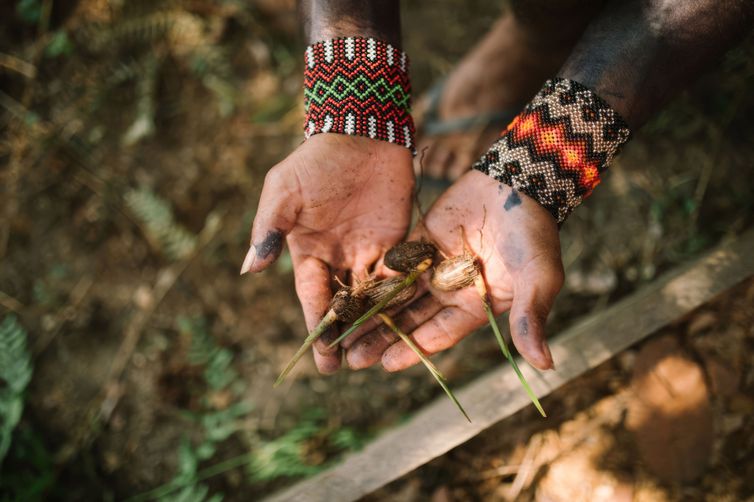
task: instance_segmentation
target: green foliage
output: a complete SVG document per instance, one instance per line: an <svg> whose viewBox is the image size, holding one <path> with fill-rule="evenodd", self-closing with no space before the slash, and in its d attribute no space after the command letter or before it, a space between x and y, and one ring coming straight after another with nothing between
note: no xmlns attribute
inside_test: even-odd
<svg viewBox="0 0 754 502"><path fill-rule="evenodd" d="M201 453L199 449L194 449L188 440L184 438L179 446L178 455L178 461L179 471L175 478L166 487L167 492L167 488L182 487L178 490L158 497L159 500L165 502L219 502L224 498L220 493L208 498L208 487L198 483L197 477L199 462L208 458L203 455L196 453Z"/></svg>
<svg viewBox="0 0 754 502"><path fill-rule="evenodd" d="M156 103L156 94L158 70L158 62L156 58L150 55L144 59L143 70L136 74L136 116L132 124L123 136L123 143L126 145L132 145L138 142L142 139L153 135L156 129L155 123Z"/></svg>
<svg viewBox="0 0 754 502"><path fill-rule="evenodd" d="M35 24L39 22L42 14L42 0L19 0L16 5L16 13L19 18L26 23L31 24Z"/></svg>
<svg viewBox="0 0 754 502"><path fill-rule="evenodd" d="M173 494L160 498L161 501L168 502L219 502L223 500L222 494L208 495L209 489L206 485L192 485L184 488Z"/></svg>
<svg viewBox="0 0 754 502"><path fill-rule="evenodd" d="M65 30L59 30L54 33L45 49L45 56L52 58L70 55L73 51L73 45Z"/></svg>
<svg viewBox="0 0 754 502"><path fill-rule="evenodd" d="M24 403L23 394L32 377L32 368L31 359L27 346L27 335L25 331L13 315L7 315L0 325L0 464L1 464L10 446L13 431L21 418Z"/></svg>
<svg viewBox="0 0 754 502"><path fill-rule="evenodd" d="M247 468L252 481L261 482L284 478L291 478L314 475L329 466L329 463L311 459L307 452L307 446L317 442L321 447L339 452L358 449L363 445L366 438L350 428L342 426L334 429L327 424L325 413L320 409L312 409L305 413L298 424L286 433L275 440L259 443L251 453L252 459Z"/></svg>
<svg viewBox="0 0 754 502"><path fill-rule="evenodd" d="M203 376L204 382L210 392L229 392L237 400L221 410L211 409L205 395L205 411L194 416L195 420L201 425L202 439L196 447L187 438L183 440L178 451L178 473L169 483L157 489L149 495L163 501L217 502L222 499L222 495L216 494L208 498L208 488L200 483L203 474L198 470L200 462L209 460L216 454L217 446L228 439L242 428L242 420L248 415L252 408L251 404L241 398L245 386L238 373L232 366L234 354L226 348L218 346L210 335L205 318L194 318L178 317L177 322L179 330L182 334L190 337L191 343L187 357L190 364L204 367Z"/></svg>
<svg viewBox="0 0 754 502"><path fill-rule="evenodd" d="M148 237L166 256L172 259L180 259L191 253L196 245L196 237L182 226L175 222L171 206L163 199L149 189L143 188L128 191L125 196L126 204L142 224Z"/></svg>
<svg viewBox="0 0 754 502"><path fill-rule="evenodd" d="M231 351L224 347L219 347L209 333L205 319L201 318L190 319L185 317L178 317L177 322L180 331L191 336L191 343L188 355L188 359L191 364L204 367L204 379L210 389L218 391L230 386L235 382L241 382L238 374L232 366L233 355Z"/></svg>
<svg viewBox="0 0 754 502"><path fill-rule="evenodd" d="M320 412L313 412L303 417L295 427L279 438L259 445L252 454L253 459L248 468L250 478L257 482L273 480L279 478L286 477L290 478L304 476L310 476L322 470L325 465L311 465L307 463L302 445L306 442L316 437L320 432L322 423Z"/></svg>
<svg viewBox="0 0 754 502"><path fill-rule="evenodd" d="M114 21L108 25L92 25L85 28L85 45L95 52L104 54L113 52L120 53L127 52L132 61L141 66L144 61L154 66L154 71L147 69L136 76L137 115L131 128L138 132L149 124L143 112L144 88L156 89L159 70L164 64L179 63L192 72L207 90L215 96L221 114L225 117L235 109L236 91L228 52L218 45L211 34L211 19L205 19L177 6L172 2L157 1L153 2L127 2L114 17ZM142 138L130 129L125 140L130 145Z"/></svg>
<svg viewBox="0 0 754 502"><path fill-rule="evenodd" d="M33 430L27 427L20 426L14 434L13 446L8 453L6 468L0 471L0 501L4 502L17 501L41 501L50 496L50 490L54 488L55 482L55 467L51 452L47 450L41 437Z"/></svg>

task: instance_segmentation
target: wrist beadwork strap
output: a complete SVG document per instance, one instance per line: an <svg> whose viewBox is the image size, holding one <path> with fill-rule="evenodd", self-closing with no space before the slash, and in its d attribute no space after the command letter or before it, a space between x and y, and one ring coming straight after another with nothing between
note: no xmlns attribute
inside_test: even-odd
<svg viewBox="0 0 754 502"><path fill-rule="evenodd" d="M406 54L387 43L373 38L350 37L334 39L316 43L306 48L305 61L304 90L306 117L304 126L306 139L315 134L328 132L364 136L402 145L414 152L414 126L410 111L410 83L408 73L408 59Z"/></svg>
<svg viewBox="0 0 754 502"><path fill-rule="evenodd" d="M526 107L509 125L490 150L472 167L534 198L554 216L559 224L588 196L600 181L600 175L630 136L628 125L608 104L589 89L574 81L558 78L546 82L543 88Z"/></svg>

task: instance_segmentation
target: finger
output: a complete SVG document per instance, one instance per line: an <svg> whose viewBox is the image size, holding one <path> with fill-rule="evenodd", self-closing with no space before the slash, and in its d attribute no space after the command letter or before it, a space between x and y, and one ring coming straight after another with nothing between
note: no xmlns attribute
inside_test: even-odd
<svg viewBox="0 0 754 502"><path fill-rule="evenodd" d="M550 350L545 337L545 329L546 320L556 296L562 286L563 280L562 266L558 263L540 263L534 266L528 266L525 270L513 277L514 283L514 294L509 318L512 340L522 357L534 367L541 370L554 369L554 364Z"/></svg>
<svg viewBox="0 0 754 502"><path fill-rule="evenodd" d="M341 365L341 359L340 348L336 347L335 352L325 355L320 354L317 350L313 350L315 364L319 372L324 375L330 375L336 373L339 369Z"/></svg>
<svg viewBox="0 0 754 502"><path fill-rule="evenodd" d="M463 338L482 325L483 321L479 318L457 307L445 307L410 334L416 344L427 354L433 354L454 346ZM418 363L420 359L412 349L401 340L389 347L382 356L382 363L385 370L390 372L399 371Z"/></svg>
<svg viewBox="0 0 754 502"><path fill-rule="evenodd" d="M279 164L271 169L266 176L257 211L252 228L250 246L241 269L241 275L250 272L261 272L276 260L282 250L285 236L294 227L301 204L296 178L289 175Z"/></svg>
<svg viewBox="0 0 754 502"><path fill-rule="evenodd" d="M398 340L398 336L393 333L386 325L381 324L372 331L354 342L346 353L346 361L351 369L362 369L373 365L380 361L383 353ZM428 295L423 297L402 311L399 315L394 318L396 324L406 332L410 332L440 311L443 307L434 297Z"/></svg>
<svg viewBox="0 0 754 502"><path fill-rule="evenodd" d="M366 245L358 251L353 261L352 272L352 277L358 278L360 280L364 280L367 278L372 267L380 257L381 253L381 247L375 244L373 245Z"/></svg>
<svg viewBox="0 0 754 502"><path fill-rule="evenodd" d="M301 260L297 257L294 261L295 288L301 304L307 328L310 332L315 329L329 308L329 303L332 295L330 287L330 271L326 264L314 257L305 257ZM324 373L330 373L340 365L340 357L336 347L328 350L327 346L329 341L334 340L337 336L337 329L333 326L328 329L313 344L315 350L321 357L315 357L318 369Z"/></svg>

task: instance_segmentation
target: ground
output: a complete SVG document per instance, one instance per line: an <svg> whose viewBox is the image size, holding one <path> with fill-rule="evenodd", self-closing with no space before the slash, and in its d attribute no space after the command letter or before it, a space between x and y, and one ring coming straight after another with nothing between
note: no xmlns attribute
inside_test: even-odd
<svg viewBox="0 0 754 502"><path fill-rule="evenodd" d="M308 358L281 390L270 385L306 334L293 287L290 260L284 255L274 268L253 278L237 276L265 171L301 142L301 46L292 14L293 2L109 2L97 0L58 2L21 0L0 6L2 49L30 66L5 58L0 69L2 216L0 223L0 321L14 315L28 336L34 369L23 412L0 476L0 499L121 500L158 488L153 498L168 498L168 490L223 493L226 500L251 500L315 472L442 394L422 367L391 375L376 369L319 377ZM741 483L751 478L752 374L751 289L750 282L544 400L553 417L545 423L527 410L373 496L386 498L574 500L621 492L640 500L753 496ZM637 134L591 199L573 215L561 233L567 281L548 326L551 334L639 288L667 270L754 224L752 132L754 62L751 37ZM704 431L711 444L710 467L700 478L657 477L663 466L644 466L642 445L641 412L631 405L643 391L639 369L669 353L685 354L673 371L702 371L704 384L690 387L711 403ZM493 20L500 8L495 2L444 0L432 9L406 1L404 17L406 48L413 57L414 81L418 94L447 72ZM456 387L502 362L493 338L481 332L435 359ZM734 370L717 389L710 367ZM574 468L583 484L566 483Z"/></svg>
<svg viewBox="0 0 754 502"><path fill-rule="evenodd" d="M542 401L550 416L545 421L529 408L485 431L474 439L368 497L367 500L416 500L449 501L485 500L550 501L734 501L754 499L752 444L753 421L754 359L750 353L754 338L754 281L748 280L643 342L570 383Z"/></svg>

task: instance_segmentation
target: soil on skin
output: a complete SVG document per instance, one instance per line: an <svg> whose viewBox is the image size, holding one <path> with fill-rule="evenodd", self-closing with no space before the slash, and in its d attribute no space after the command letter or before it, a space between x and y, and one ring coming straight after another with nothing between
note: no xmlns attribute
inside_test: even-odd
<svg viewBox="0 0 754 502"><path fill-rule="evenodd" d="M277 469L261 478L260 467L230 469L202 483L228 500L252 500L287 485L397 423L442 393L422 366L392 375L376 369L320 377L307 357L280 389L272 390L272 382L307 335L286 251L272 269L253 277L238 277L265 172L301 142L301 46L293 19L294 2L124 2L128 19L149 17L152 29L107 31L121 5L101 0L54 3L47 32L18 19L14 1L0 7L2 50L36 65L36 78L0 70L2 137L0 141L0 319L13 310L28 334L35 365L23 415L0 479L0 499L16 479L41 500L121 500L167 483L182 469L181 444L201 445L212 430L196 418L248 406L232 422L233 429L198 466L203 468L250 450L263 458L291 430L304 436L293 449L294 462L264 463ZM371 497L375 499L490 500L742 500L752 495L754 436L752 310L754 290L750 281L654 337L673 339L658 349L633 348L545 400L546 422L529 409ZM650 123L624 151L592 198L573 215L561 233L567 280L549 322L552 333L636 290L667 270L754 224L753 53L751 37ZM444 0L429 10L423 2L406 2L403 22L418 94L450 69L500 12L497 2ZM126 199L133 190L149 191L168 203L176 223L190 235L200 234L214 209L222 216L217 233L186 262L154 235ZM481 332L434 359L454 387L503 362L491 333ZM708 407L678 430L665 404L671 392L641 378L654 370L638 365L646 358L670 372L687 372L689 394ZM231 385L208 383L206 357L218 348L230 355L223 374L233 374ZM653 454L664 435L646 428L654 420L666 431L693 430L699 444L676 443ZM204 329L212 347L197 356L196 347ZM637 393L655 397L636 410ZM668 450L688 458L688 464L676 465ZM138 343L130 350L125 334L138 332ZM166 280L176 279L162 300L158 294ZM123 361L122 378L113 380L111 372ZM65 30L70 47L58 35Z"/></svg>

